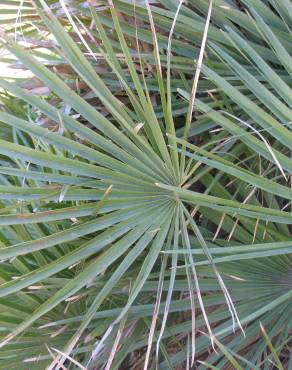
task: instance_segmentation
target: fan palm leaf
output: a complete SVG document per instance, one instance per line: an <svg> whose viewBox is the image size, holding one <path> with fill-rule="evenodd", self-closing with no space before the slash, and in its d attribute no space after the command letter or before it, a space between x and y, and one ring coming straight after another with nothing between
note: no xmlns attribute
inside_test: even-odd
<svg viewBox="0 0 292 370"><path fill-rule="evenodd" d="M210 56L202 66L202 74L208 81L200 81L194 108L201 113L191 125L189 136L182 139L182 124L193 96L187 81L193 69L192 56L200 49L186 47L194 34L199 45L205 25L203 13L207 11L207 1L191 2L190 11L183 5L177 16L169 60L158 54L158 49L170 52L166 32L170 29L177 9L174 1L162 2L163 7L116 2L104 13L96 13L94 7L86 8L76 2L76 15L81 11L87 16L81 29L77 18L68 17L67 5L60 1L58 19L47 2L42 1L29 11L54 38L53 60L69 66L76 83L73 89L59 72L40 60L38 53L29 51L11 37L12 27L2 38L2 46L35 75L54 97L43 98L29 93L18 80L0 80L1 88L27 105L29 112L11 110L4 98L0 116L1 124L11 128L11 136L1 140L1 238L0 305L10 313L2 316L0 368L19 369L26 363L32 369L59 369L72 359L84 367L95 368L107 365L118 369L125 360L131 366L131 355L147 347L143 361L145 367L158 361L160 369L174 367L186 362L194 366L195 354L211 366L224 367L228 361L236 367L269 366L268 347L275 361L279 361L274 347L280 348L290 340L291 278L291 189L287 181L291 173L290 136L291 97L288 41L286 2L279 2L277 15L262 2L255 6L248 1L243 1L253 16L245 14L232 2L214 1L212 21L208 31ZM96 72L96 53L100 53L120 84L125 101L111 91L112 78L108 80ZM128 38L137 35L138 39L154 45L154 53L140 53L138 66L133 57L133 47ZM119 11L147 22L149 15L153 30L139 30L120 19ZM144 63L153 64L155 81L150 89L143 68ZM177 77L178 92L186 101L175 100L170 72ZM95 98L95 107L79 90L81 81ZM37 123L40 117L53 123L55 130ZM156 91L160 106L156 108L149 90ZM206 351L211 342L219 347L220 353ZM201 135L197 145L191 142L196 129ZM162 70L165 66L169 84L164 85ZM95 25L97 31L87 31L90 21ZM108 33L112 24L116 30L115 37ZM102 41L102 46L94 44L92 37ZM261 335L259 320L264 324L265 332ZM183 25L191 23L194 14L194 29ZM83 42L88 34L92 43ZM122 62L117 56L118 51L123 54ZM217 28L225 26L224 33Z"/></svg>

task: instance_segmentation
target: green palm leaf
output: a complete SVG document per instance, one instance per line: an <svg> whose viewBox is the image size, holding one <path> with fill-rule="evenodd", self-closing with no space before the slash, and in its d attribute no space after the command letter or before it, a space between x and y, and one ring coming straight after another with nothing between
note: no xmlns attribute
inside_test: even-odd
<svg viewBox="0 0 292 370"><path fill-rule="evenodd" d="M199 56L209 1L191 1L177 10L177 2L167 1L151 5L141 2L115 1L101 10L82 2L24 2L19 18L19 7L11 0L8 11L1 10L0 15L11 14L1 38L2 47L9 53L4 62L17 61L30 70L46 93L41 97L29 92L18 78L2 79L0 122L6 131L0 140L0 225L0 280L1 332L0 369L19 369L28 364L30 369L56 369L80 365L93 370L111 364L112 370L133 365L133 359L143 361L144 367L175 368L187 363L198 367L226 368L228 361L236 368L271 368L270 359L281 369L281 350L291 337L291 189L287 181L291 173L291 70L289 41L290 7L287 1L241 1L250 13L243 12L236 1L214 1L208 33L207 52L201 71L204 78L199 82L194 106L189 104L194 95L188 82L194 73L193 58ZM48 50L28 49L20 42L19 26L28 43L44 45L43 31L50 35ZM265 329L263 336L259 330L259 319ZM186 115L190 130L183 129ZM218 354L210 348L210 344L219 348ZM182 133L189 131L182 141Z"/></svg>

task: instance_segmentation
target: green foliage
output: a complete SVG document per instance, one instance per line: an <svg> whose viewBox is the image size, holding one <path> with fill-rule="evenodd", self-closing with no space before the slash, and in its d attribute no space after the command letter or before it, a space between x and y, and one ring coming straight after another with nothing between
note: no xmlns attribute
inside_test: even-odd
<svg viewBox="0 0 292 370"><path fill-rule="evenodd" d="M289 1L213 0L212 9L206 0L189 1L187 5L168 0L156 3L120 1L102 3L73 1L65 2L37 1L33 4L11 0L0 12L5 31L1 36L1 45L6 54L2 61L32 71L31 79L12 78L1 79L0 198L0 261L0 296L1 316L0 369L92 369L145 368L173 369L187 366L195 368L281 369L290 366L292 277L291 253L292 195L290 180L292 167L291 150L291 5ZM200 55L205 54L198 86L192 82ZM202 39L207 35L206 48L201 48ZM205 21L210 8L211 24Z"/></svg>

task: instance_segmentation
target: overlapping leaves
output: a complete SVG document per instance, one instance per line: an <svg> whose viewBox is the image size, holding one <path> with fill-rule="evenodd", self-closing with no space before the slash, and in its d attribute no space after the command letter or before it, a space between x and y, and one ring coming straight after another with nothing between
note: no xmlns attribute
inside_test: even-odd
<svg viewBox="0 0 292 370"><path fill-rule="evenodd" d="M194 50L187 41L196 33L196 43L201 40L205 20L193 11L207 12L207 2L196 0L188 10L184 5L177 19L171 57L172 74L182 78L166 88L158 72L158 86L151 87L161 106L155 107L147 85L144 66L153 63L154 76L160 67L151 52L142 53L139 63L132 57L134 47L125 36L136 36L136 26L119 19L118 10L147 22L149 15L143 5L118 1L104 13L74 4L88 19L71 18L65 27L58 21L45 2L40 2L35 11L37 22L47 28L54 37L54 58L71 67L70 81L64 81L64 76L40 62L38 53L27 51L8 35L2 38L3 46L31 71L54 96L55 100L30 94L16 81L0 81L2 89L27 103L29 110L16 115L8 106L0 112L0 121L11 128L13 140L1 140L1 242L0 257L2 261L0 294L2 307L11 309L8 315L2 315L3 329L0 368L19 369L25 361L32 368L60 368L65 361L74 366L68 355L91 369L105 364L117 369L137 349L148 347L143 359L145 366L158 360L161 369L194 359L195 350L208 363L222 368L231 357L223 357L218 339L224 340L233 353L243 350L246 354L236 359L246 368L263 360L267 342L261 338L256 349L248 349L259 332L258 318L262 321L268 333L280 346L289 339L290 325L291 288L289 284L291 239L289 229L292 219L289 209L292 193L287 181L291 171L289 118L291 101L289 53L286 34L289 21L284 10L286 2L279 2L276 15L264 5L250 7L253 18L231 4L215 2L209 33L210 56L202 67L202 74L209 79L201 84L210 90L208 98L201 89L194 105L202 114L191 126L190 135L201 132L197 146L178 138L188 105L173 98L173 85L178 84L180 96L189 99L188 79L193 71L192 58ZM152 6L152 14L161 53L167 49L167 36L177 7L173 2L162 2L163 7ZM121 87L125 100L112 94L111 83L98 73L97 54L103 56ZM203 354L211 340L200 331L216 335L222 354ZM153 32L141 29L136 37L152 44ZM54 123L55 130L35 124L40 116ZM82 81L86 93L90 90L95 99L93 105L78 86ZM66 5L60 4L61 22L67 22ZM247 336L243 340L236 314ZM115 41L108 29L112 24L115 28ZM77 29L74 42L68 32ZM89 37L87 47L79 34ZM180 168L185 154L187 161L181 173ZM218 32L217 27L225 26L225 32ZM72 74L75 78L75 88L71 87ZM102 42L102 46L93 42L94 37ZM123 59L117 58L117 52L123 53ZM234 328L239 335L230 336ZM83 54L91 55L91 63ZM161 55L162 67L167 64ZM219 131L207 131L218 126ZM254 5L245 0L244 6ZM88 29L91 21L95 30Z"/></svg>

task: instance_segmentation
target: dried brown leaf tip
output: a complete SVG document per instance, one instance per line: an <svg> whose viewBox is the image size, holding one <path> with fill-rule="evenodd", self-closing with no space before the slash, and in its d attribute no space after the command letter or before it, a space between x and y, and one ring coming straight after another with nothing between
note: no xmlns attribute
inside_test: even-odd
<svg viewBox="0 0 292 370"><path fill-rule="evenodd" d="M134 127L134 131L137 135L139 131L143 128L144 124L143 122L139 123Z"/></svg>

